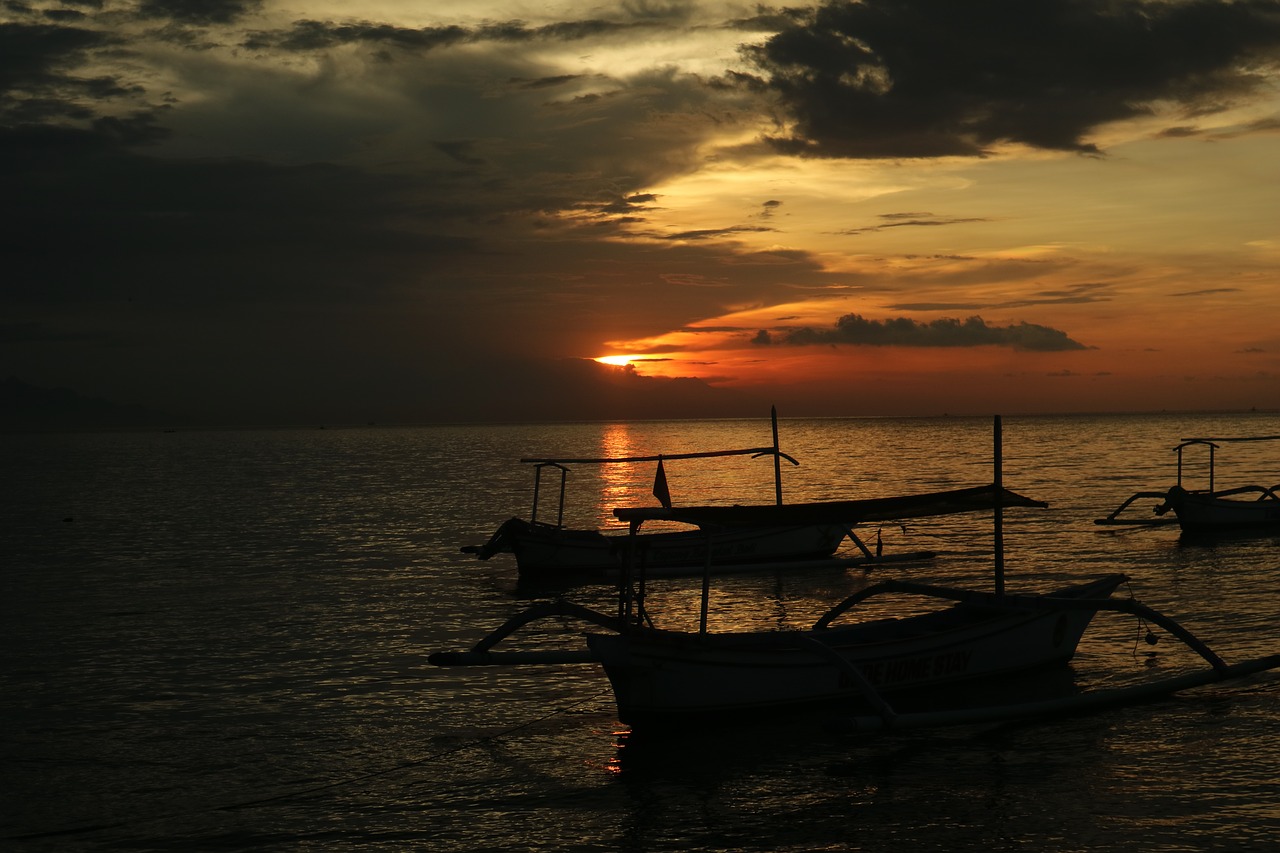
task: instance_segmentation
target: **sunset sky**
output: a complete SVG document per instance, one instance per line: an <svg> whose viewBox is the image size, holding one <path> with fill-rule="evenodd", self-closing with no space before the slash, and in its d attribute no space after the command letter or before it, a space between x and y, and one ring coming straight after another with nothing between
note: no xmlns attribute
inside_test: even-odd
<svg viewBox="0 0 1280 853"><path fill-rule="evenodd" d="M278 423L764 415L772 402L786 416L1280 408L1280 0L1133 2L1094 0L873 0L792 5L672 0L506 2L502 0L9 0L0 4L1 377L221 423Z"/></svg>

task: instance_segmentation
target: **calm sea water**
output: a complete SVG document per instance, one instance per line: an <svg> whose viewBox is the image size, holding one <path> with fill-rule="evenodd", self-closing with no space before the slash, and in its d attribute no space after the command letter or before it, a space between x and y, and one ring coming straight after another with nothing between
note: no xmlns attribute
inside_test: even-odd
<svg viewBox="0 0 1280 853"><path fill-rule="evenodd" d="M648 740L628 737L598 668L443 670L426 665L429 651L466 648L539 595L519 590L509 555L478 563L458 546L479 543L506 517L528 514L533 478L521 456L599 456L763 446L771 442L768 419L739 421L5 436L0 627L0 838L9 850L295 849L660 851L1273 849L1280 827L1280 677L1269 674L1151 704L1061 721L855 738L807 718ZM1006 513L1009 589L1046 590L1072 576L1126 571L1136 597L1181 619L1230 661L1280 651L1280 538L1237 539L1209 545L1181 542L1175 528L1112 531L1092 524L1134 491L1171 485L1181 437L1280 433L1277 415L1005 418L1005 483L1052 506ZM876 496L990 482L992 443L989 419L783 420L782 447L802 463L783 471L785 498L794 501ZM955 517L881 528L886 551L937 550L930 563L723 578L714 587L713 628L804 626L846 594L881 577L990 586L990 518ZM1131 617L1101 616L1067 675L1083 687L1105 686L1196 665L1170 638L1152 649ZM770 501L772 462L734 458L667 465L676 502ZM612 506L651 502L652 465L575 470L569 479L568 520L576 525L609 523ZM1280 456L1275 445L1230 445L1218 455L1218 484L1280 481ZM650 588L650 608L664 627L695 625L699 581L675 579ZM572 645L581 625L554 620L532 626L514 648ZM608 611L612 590L585 586L565 596Z"/></svg>

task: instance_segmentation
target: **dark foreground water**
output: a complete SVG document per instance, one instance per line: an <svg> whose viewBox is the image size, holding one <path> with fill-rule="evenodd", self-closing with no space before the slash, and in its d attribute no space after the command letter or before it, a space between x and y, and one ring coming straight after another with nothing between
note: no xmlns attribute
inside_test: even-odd
<svg viewBox="0 0 1280 853"><path fill-rule="evenodd" d="M541 594L518 590L509 556L480 564L457 549L483 540L507 516L528 514L533 475L520 456L667 453L769 444L768 420L753 421L5 436L0 618L0 847L18 850L302 849L659 851L970 850L1265 850L1280 837L1280 678L1272 674L1163 701L1069 720L856 738L809 717L653 739L632 737L617 723L604 676L590 665L514 670L439 670L425 664L429 651L467 647ZM1181 619L1230 661L1280 651L1280 538L1183 543L1174 528L1113 531L1092 524L1134 491L1171 485L1180 437L1280 433L1280 417L1257 416L1005 418L1005 478L1011 488L1051 502L1050 509L1007 512L1009 588L1042 591L1072 576L1126 571L1136 597ZM989 419L782 420L782 447L803 463L783 472L789 501L890 495L990 481L991 429ZM885 551L936 549L934 562L864 571L824 569L723 579L714 587L712 628L803 626L860 585L888 576L989 586L990 518L955 518L884 527ZM1100 616L1066 677L1087 689L1195 666L1171 638L1149 648L1132 617ZM770 500L773 466L766 460L726 459L667 466L677 503ZM573 524L602 523L612 506L650 502L651 465L571 474L569 516ZM1219 454L1219 485L1280 482L1280 446L1229 446ZM650 590L650 607L665 627L695 625L699 582L681 579ZM572 645L580 625L555 621L532 626L523 646ZM567 597L608 611L611 590L583 587Z"/></svg>

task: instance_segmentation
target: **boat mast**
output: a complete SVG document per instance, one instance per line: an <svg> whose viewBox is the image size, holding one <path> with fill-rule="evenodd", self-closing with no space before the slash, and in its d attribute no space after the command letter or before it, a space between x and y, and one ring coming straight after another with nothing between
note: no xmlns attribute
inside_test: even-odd
<svg viewBox="0 0 1280 853"><path fill-rule="evenodd" d="M782 493L781 470L780 464L782 455L780 449L776 405L771 407L771 416L773 447L773 456L775 472L775 484L776 504L780 506L783 502Z"/></svg>
<svg viewBox="0 0 1280 853"><path fill-rule="evenodd" d="M997 595L1004 595L1004 563L1003 518L1002 424L1000 415L994 415L994 487L993 491L994 507L994 556L995 590Z"/></svg>

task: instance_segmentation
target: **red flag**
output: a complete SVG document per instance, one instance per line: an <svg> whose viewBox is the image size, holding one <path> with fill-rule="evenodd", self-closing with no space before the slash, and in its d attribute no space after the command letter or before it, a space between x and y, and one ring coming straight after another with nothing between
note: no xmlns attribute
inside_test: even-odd
<svg viewBox="0 0 1280 853"><path fill-rule="evenodd" d="M653 494L661 503L663 507L670 508L672 504L664 467L661 457L658 463L653 489Z"/></svg>

